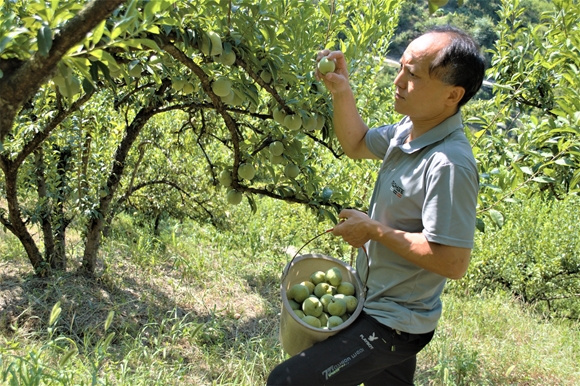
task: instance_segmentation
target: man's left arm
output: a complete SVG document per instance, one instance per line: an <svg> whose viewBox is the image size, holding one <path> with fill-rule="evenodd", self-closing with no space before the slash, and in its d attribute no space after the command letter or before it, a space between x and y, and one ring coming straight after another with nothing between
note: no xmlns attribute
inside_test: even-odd
<svg viewBox="0 0 580 386"><path fill-rule="evenodd" d="M450 279L461 279L467 271L470 259L471 249L440 244L428 241L424 233L413 233L394 229L369 218L365 213L348 209L340 213L339 218L346 219L335 226L333 234L341 237L352 246L358 248L363 246L367 241L371 240L381 243L405 259L422 268Z"/></svg>

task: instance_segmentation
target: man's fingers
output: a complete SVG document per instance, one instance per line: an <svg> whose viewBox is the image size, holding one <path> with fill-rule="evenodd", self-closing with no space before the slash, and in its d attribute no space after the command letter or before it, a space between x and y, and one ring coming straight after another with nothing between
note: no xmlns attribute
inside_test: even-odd
<svg viewBox="0 0 580 386"><path fill-rule="evenodd" d="M346 66L346 63L344 53L341 51L332 51L327 54L329 60L335 60L338 68L339 67Z"/></svg>
<svg viewBox="0 0 580 386"><path fill-rule="evenodd" d="M331 52L330 50L326 49L319 51L317 54L316 60L317 62L321 60L323 57L328 56Z"/></svg>
<svg viewBox="0 0 580 386"><path fill-rule="evenodd" d="M318 52L316 57L316 61L318 62L324 57L328 57L329 60L344 60L344 53L341 51L330 51L329 49L325 49Z"/></svg>
<svg viewBox="0 0 580 386"><path fill-rule="evenodd" d="M339 213L338 218L349 218L347 217L352 216L353 209L344 209Z"/></svg>

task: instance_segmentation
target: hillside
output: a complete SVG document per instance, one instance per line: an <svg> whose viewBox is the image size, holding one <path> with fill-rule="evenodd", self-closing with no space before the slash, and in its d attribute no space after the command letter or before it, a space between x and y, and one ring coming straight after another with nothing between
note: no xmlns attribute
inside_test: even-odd
<svg viewBox="0 0 580 386"><path fill-rule="evenodd" d="M401 8L399 20L394 39L390 47L390 56L397 57L401 55L408 43L433 25L452 24L469 32L481 46L484 51L493 50L495 41L497 37L497 23L499 19L497 12L502 5L502 0L466 0L460 8L456 0L451 0L433 15L428 15L427 0L405 1ZM520 0L520 4L524 9L522 17L526 24L536 25L540 23L542 13L553 8L553 3L548 0ZM487 59L491 57L490 53L486 53Z"/></svg>
<svg viewBox="0 0 580 386"><path fill-rule="evenodd" d="M50 278L32 277L24 254L13 237L0 233L0 305L3 309L0 331L0 381L11 377L18 384L25 384L22 371L46 384L67 385L95 382L113 385L262 385L272 367L285 358L278 342L280 303L279 283L282 270L293 252L314 235L328 228L330 224L318 223L308 214L277 202L262 199L260 214L252 215L250 205L244 204L230 213L232 228L227 232L218 232L213 227L188 223L162 224L158 238L135 224L136 220L124 215L114 224L112 235L103 247L97 278L92 281L72 273ZM470 293L456 289L443 295L444 313L433 341L418 357L417 385L577 385L580 381L580 336L578 328L557 319L544 318L528 306L506 294L484 291ZM302 253L317 252L350 260L350 248L328 234L311 243ZM49 325L51 310L59 300L61 310L53 326ZM106 318L113 311L110 327L105 331ZM66 352L72 353L70 359L63 361ZM104 339L114 333L109 343Z"/></svg>

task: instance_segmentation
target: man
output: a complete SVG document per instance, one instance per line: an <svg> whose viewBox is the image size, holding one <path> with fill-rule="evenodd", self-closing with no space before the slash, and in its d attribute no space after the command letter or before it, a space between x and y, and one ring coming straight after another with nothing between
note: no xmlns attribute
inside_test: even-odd
<svg viewBox="0 0 580 386"><path fill-rule="evenodd" d="M432 339L442 308L440 297L446 279L460 279L468 268L475 230L478 175L470 144L464 135L460 109L481 87L485 70L483 58L476 43L464 32L454 27L446 26L434 29L414 40L404 52L396 79L395 110L406 117L398 123L369 130L358 113L354 96L349 84L347 65L342 52L325 50L318 53L318 60L325 56L336 61L336 71L323 76L318 73L333 96L335 132L347 156L356 159L383 159L367 214L354 210L343 210L339 216L342 220L332 231L354 247L366 246L371 261L367 284L368 291L363 312L349 328L287 360L274 369L268 379L268 385L412 385L416 364L416 354ZM367 262L365 253L358 253L357 270L362 279L366 276Z"/></svg>

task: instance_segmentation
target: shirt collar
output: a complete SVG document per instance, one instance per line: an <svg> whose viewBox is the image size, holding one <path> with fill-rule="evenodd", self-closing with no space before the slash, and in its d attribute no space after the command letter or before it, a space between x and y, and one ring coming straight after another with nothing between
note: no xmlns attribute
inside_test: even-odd
<svg viewBox="0 0 580 386"><path fill-rule="evenodd" d="M457 113L451 116L438 125L416 139L404 144L404 142L410 133L413 124L407 116L401 122L396 131L394 138L397 143L399 148L405 153L410 154L432 144L440 141L456 130L463 128L461 109Z"/></svg>

